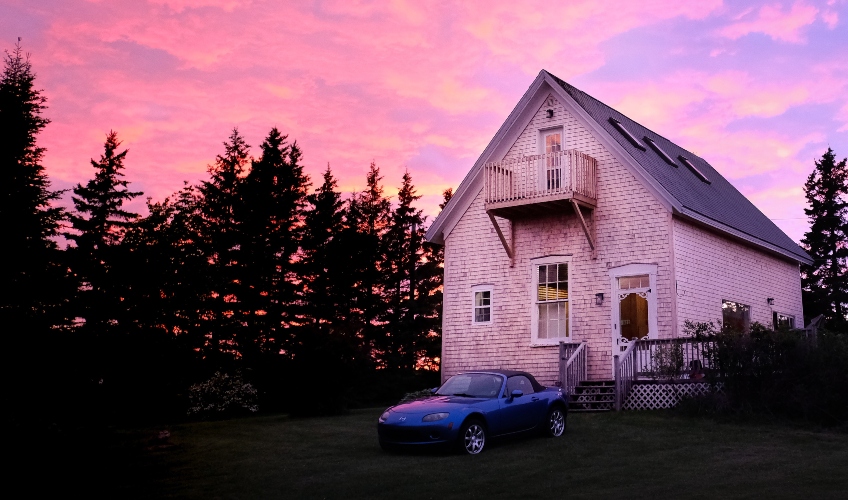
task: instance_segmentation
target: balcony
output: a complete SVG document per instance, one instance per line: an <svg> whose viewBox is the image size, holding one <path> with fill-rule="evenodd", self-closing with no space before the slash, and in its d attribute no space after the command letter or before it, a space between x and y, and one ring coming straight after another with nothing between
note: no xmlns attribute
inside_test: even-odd
<svg viewBox="0 0 848 500"><path fill-rule="evenodd" d="M508 219L529 215L548 213L561 210L573 206L573 202L589 208L596 207L596 180L597 160L586 154L576 150L566 150L547 154L528 156L484 165L484 191L485 209L489 214Z"/></svg>

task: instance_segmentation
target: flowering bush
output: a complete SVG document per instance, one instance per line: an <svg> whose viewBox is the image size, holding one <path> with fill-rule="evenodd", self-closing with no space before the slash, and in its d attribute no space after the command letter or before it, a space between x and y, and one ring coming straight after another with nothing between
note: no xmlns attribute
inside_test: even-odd
<svg viewBox="0 0 848 500"><path fill-rule="evenodd" d="M239 372L232 376L226 373L216 372L210 379L201 383L192 385L189 389L189 415L216 416L258 411L257 400L257 391L251 384L244 382Z"/></svg>

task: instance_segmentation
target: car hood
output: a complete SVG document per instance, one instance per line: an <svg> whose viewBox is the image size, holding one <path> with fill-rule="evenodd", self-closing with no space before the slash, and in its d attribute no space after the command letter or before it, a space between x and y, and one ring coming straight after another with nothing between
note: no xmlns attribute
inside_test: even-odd
<svg viewBox="0 0 848 500"><path fill-rule="evenodd" d="M415 401L398 405L391 408L391 412L404 413L423 413L446 412L473 405L489 400L486 398L478 398L455 396L436 396L421 400Z"/></svg>

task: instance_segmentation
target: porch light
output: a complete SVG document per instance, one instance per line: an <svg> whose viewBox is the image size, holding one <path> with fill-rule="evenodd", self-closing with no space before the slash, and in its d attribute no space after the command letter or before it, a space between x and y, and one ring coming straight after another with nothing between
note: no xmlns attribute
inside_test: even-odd
<svg viewBox="0 0 848 500"><path fill-rule="evenodd" d="M767 302L769 306L774 305L774 298L767 298Z"/></svg>
<svg viewBox="0 0 848 500"><path fill-rule="evenodd" d="M546 111L547 115L547 119L548 117L549 119L553 117L554 111L553 109L547 109Z"/></svg>
<svg viewBox="0 0 848 500"><path fill-rule="evenodd" d="M603 304L604 296L604 294L602 293L596 293L595 296L595 304L599 306Z"/></svg>

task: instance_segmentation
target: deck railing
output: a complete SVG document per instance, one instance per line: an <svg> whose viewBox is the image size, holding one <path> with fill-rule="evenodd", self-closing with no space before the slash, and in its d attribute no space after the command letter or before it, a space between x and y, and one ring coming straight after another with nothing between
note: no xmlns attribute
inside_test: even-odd
<svg viewBox="0 0 848 500"><path fill-rule="evenodd" d="M520 157L484 165L484 183L485 203L494 203L518 201L531 202L535 199L577 194L592 199L596 199L596 179L597 161L589 155L573 149L544 154Z"/></svg>
<svg viewBox="0 0 848 500"><path fill-rule="evenodd" d="M576 386L587 379L587 351L585 342L569 343L562 342L560 345L560 361L559 365L561 386L565 392L569 395L573 394Z"/></svg>
<svg viewBox="0 0 848 500"><path fill-rule="evenodd" d="M677 338L675 339L649 339L636 341L636 378L661 380L700 379L704 378L705 372L714 369L708 356L704 353L712 345L711 341L689 338Z"/></svg>
<svg viewBox="0 0 848 500"><path fill-rule="evenodd" d="M614 355L615 399L615 410L620 411L629 392L633 382L637 377L635 349L637 342L631 342L622 355Z"/></svg>

